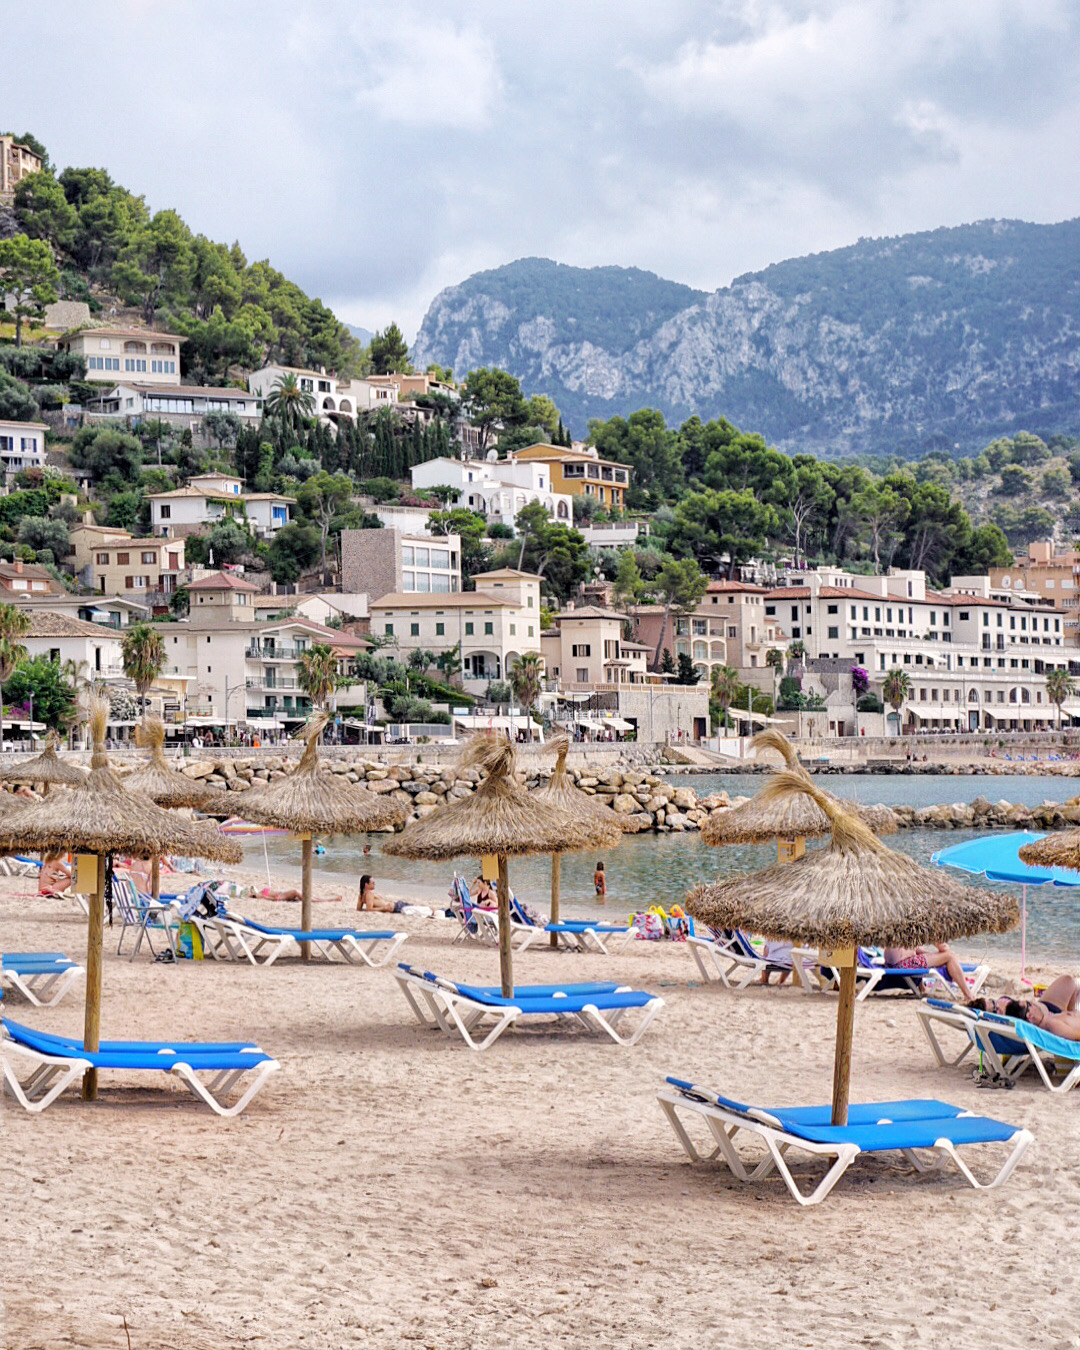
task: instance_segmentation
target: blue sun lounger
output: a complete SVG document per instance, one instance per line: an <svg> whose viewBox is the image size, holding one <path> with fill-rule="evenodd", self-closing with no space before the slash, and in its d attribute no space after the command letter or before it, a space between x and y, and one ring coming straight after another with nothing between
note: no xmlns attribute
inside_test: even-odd
<svg viewBox="0 0 1080 1350"><path fill-rule="evenodd" d="M739 1181L755 1182L777 1171L798 1203L807 1207L823 1201L859 1154L898 1152L919 1172L937 1171L951 1159L965 1179L976 1189L992 1189L1003 1184L1034 1139L1028 1131L933 1099L851 1104L847 1126L832 1126L830 1106L765 1109L745 1104L671 1076L657 1098L687 1155L695 1162L722 1159ZM957 1151L963 1147L996 1144L1009 1145L1009 1152L996 1175L988 1182L979 1182ZM792 1149L834 1160L813 1191L803 1192L790 1170L786 1154ZM688 1133L679 1111L703 1117L713 1144L712 1151L702 1155ZM735 1138L743 1130L763 1140L768 1154L754 1165L746 1163L735 1147ZM918 1154L926 1150L936 1155L927 1163Z"/></svg>
<svg viewBox="0 0 1080 1350"><path fill-rule="evenodd" d="M518 952L526 950L541 936L555 934L559 945L578 951L593 951L600 954L609 954L605 940L620 935L623 941L618 944L619 951L635 935L632 925L607 922L595 919L573 919L543 924L534 922L515 897L511 902L512 939ZM497 934L497 918L494 928Z"/></svg>
<svg viewBox="0 0 1080 1350"><path fill-rule="evenodd" d="M336 951L346 963L355 964L359 961L373 968L386 965L407 938L408 934L391 930L375 930L344 928L323 928L311 930L264 924L246 917L226 915L196 919L203 938L204 952L218 959L241 961L247 959L251 964L270 966L280 955L297 952L299 942L307 941L316 953L331 962Z"/></svg>
<svg viewBox="0 0 1080 1350"><path fill-rule="evenodd" d="M172 1073L181 1078L194 1095L222 1117L238 1115L280 1065L252 1042L196 1042L104 1041L97 1052L86 1051L81 1039L40 1032L4 1018L0 1019L3 1035L0 1044L4 1083L26 1111L39 1112L45 1109L89 1068ZM229 1094L240 1079L250 1073L255 1074L241 1095L229 1105ZM16 1066L30 1071L20 1079Z"/></svg>
<svg viewBox="0 0 1080 1350"><path fill-rule="evenodd" d="M1057 1035L1028 1022L993 1013L981 1013L972 1019L969 1030L973 1043L984 1054L988 1069L1008 1080L1016 1081L1028 1068L1034 1068L1045 1086L1053 1093L1067 1093L1080 1081L1080 1043Z"/></svg>
<svg viewBox="0 0 1080 1350"><path fill-rule="evenodd" d="M451 1036L459 1033L470 1048L483 1051L495 1042L512 1023L525 1016L572 1016L589 1031L601 1031L621 1045L634 1045L662 1006L662 998L610 982L516 986L512 998L503 998L500 987L460 984L400 963L393 973L416 1018L422 1025L439 1029ZM636 1009L642 1014L631 1034L623 1036L619 1026L628 1013Z"/></svg>
<svg viewBox="0 0 1080 1350"><path fill-rule="evenodd" d="M18 953L11 952L0 955L0 989L9 985L35 1006L51 1007L58 1003L75 980L84 973L84 968L60 952L40 952Z"/></svg>

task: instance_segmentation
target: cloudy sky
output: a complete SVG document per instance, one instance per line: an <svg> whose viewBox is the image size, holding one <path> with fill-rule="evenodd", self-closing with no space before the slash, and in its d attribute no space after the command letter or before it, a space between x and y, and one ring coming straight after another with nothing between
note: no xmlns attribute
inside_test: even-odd
<svg viewBox="0 0 1080 1350"><path fill-rule="evenodd" d="M579 265L632 264L708 290L779 259L843 245L865 235L892 234L996 216L1051 222L1080 214L1080 6L1071 0L481 0L444 3L245 0L105 0L97 5L0 0L5 49L19 53L18 78L5 80L0 122L45 140L57 165L100 165L156 208L176 207L193 228L269 260L350 322L376 328L396 318L411 339L434 293L476 271L531 254Z"/></svg>

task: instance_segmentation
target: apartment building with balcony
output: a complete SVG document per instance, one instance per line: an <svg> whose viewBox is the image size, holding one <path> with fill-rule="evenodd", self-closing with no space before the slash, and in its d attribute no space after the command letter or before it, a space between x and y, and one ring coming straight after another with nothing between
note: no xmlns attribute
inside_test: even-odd
<svg viewBox="0 0 1080 1350"><path fill-rule="evenodd" d="M270 492L244 492L241 480L231 475L215 473L192 477L184 487L147 495L151 509L151 527L155 535L181 538L230 517L262 538L269 538L290 522L296 498Z"/></svg>
<svg viewBox="0 0 1080 1350"><path fill-rule="evenodd" d="M418 648L438 653L460 644L462 678L468 691L482 693L489 681L504 679L519 657L527 652L540 653L540 577L513 569L500 569L475 576L476 591L449 593L387 593L371 603L370 633L387 641L406 659L409 651Z"/></svg>
<svg viewBox="0 0 1080 1350"><path fill-rule="evenodd" d="M23 468L41 468L45 462L46 434L48 427L42 422L23 422L0 419L0 470L3 474L4 485L9 486L16 473Z"/></svg>
<svg viewBox="0 0 1080 1350"><path fill-rule="evenodd" d="M76 330L64 334L56 340L59 348L84 357L87 367L87 378L92 381L107 381L116 386L127 376L127 383L141 387L181 386L180 346L188 339L178 335L141 328L104 326Z"/></svg>
<svg viewBox="0 0 1080 1350"><path fill-rule="evenodd" d="M118 681L124 678L122 655L122 633L105 625L84 621L69 614L36 609L29 614L30 628L19 640L32 658L42 657L62 665L71 662L73 669L85 678L103 681Z"/></svg>
<svg viewBox="0 0 1080 1350"><path fill-rule="evenodd" d="M720 579L712 581L698 606L689 614L669 614L665 623L665 611L662 605L636 605L633 613L636 635L655 652L658 645L669 648L675 658L685 654L708 682L715 666L734 665L743 681L772 693L772 674L766 660L767 651L778 644L777 625L767 613L764 588L736 580Z"/></svg>
<svg viewBox="0 0 1080 1350"><path fill-rule="evenodd" d="M15 190L19 182L30 174L41 171L42 167L42 158L28 146L19 142L13 134L0 134L0 204L11 205L14 200Z"/></svg>
<svg viewBox="0 0 1080 1350"><path fill-rule="evenodd" d="M519 462L512 456L504 461L471 460L464 461L442 457L414 466L410 471L414 490L421 493L439 486L453 487L458 492L448 505L470 509L513 529L518 512L533 501L541 504L551 519L571 525L573 518L572 494L555 492L552 487L550 467L545 463L528 461Z"/></svg>
<svg viewBox="0 0 1080 1350"><path fill-rule="evenodd" d="M555 616L553 627L542 631L541 642L547 682L558 682L561 687L642 683L646 680L648 648L645 644L626 639L624 633L627 615L590 604L563 610Z"/></svg>
<svg viewBox="0 0 1080 1350"><path fill-rule="evenodd" d="M1046 673L1058 665L1080 674L1080 662L1073 661L1065 644L1063 615L1045 603L995 599L989 577L957 578L943 591L927 586L924 572L893 569L885 576L854 576L834 568L800 574L797 584L776 588L765 593L766 616L774 620L785 645L802 641L808 656L865 667L871 676L871 687L880 697L887 672L898 667L910 676L913 696L904 704L903 721L907 727L934 731L1005 730L1031 731L1056 725L1056 710L1046 695Z"/></svg>
<svg viewBox="0 0 1080 1350"><path fill-rule="evenodd" d="M69 537L69 560L80 582L103 595L124 594L151 606L160 607L167 604L180 583L185 567L183 539L165 539L160 537L134 538L129 531L101 526L83 524L72 528Z"/></svg>
<svg viewBox="0 0 1080 1350"><path fill-rule="evenodd" d="M229 413L252 425L262 418L262 402L247 391L223 387L174 384L145 384L140 375L137 380L124 380L104 389L98 399L83 411L89 420L122 418L131 427L146 419L161 421L178 428L204 433L204 420L208 414Z"/></svg>
<svg viewBox="0 0 1080 1350"><path fill-rule="evenodd" d="M509 461L519 463L541 463L548 467L552 491L558 494L580 495L594 498L603 507L621 509L625 504L625 496L630 484L630 469L624 465L601 459L595 448L586 446L568 448L539 443L513 452Z"/></svg>
<svg viewBox="0 0 1080 1350"><path fill-rule="evenodd" d="M1056 550L1052 539L1032 541L1029 545L1027 558L1017 556L1011 566L989 568L989 580L995 595L1002 595L1033 593L1043 602L1059 610L1075 609L1080 606L1080 550L1073 548Z"/></svg>
<svg viewBox="0 0 1080 1350"><path fill-rule="evenodd" d="M278 363L272 363L248 374L248 389L261 401L268 399L283 379L293 377L301 391L310 396L312 413L325 422L343 419L354 421L358 414L396 406L399 398L398 376L373 376L344 379L326 371L288 366Z"/></svg>

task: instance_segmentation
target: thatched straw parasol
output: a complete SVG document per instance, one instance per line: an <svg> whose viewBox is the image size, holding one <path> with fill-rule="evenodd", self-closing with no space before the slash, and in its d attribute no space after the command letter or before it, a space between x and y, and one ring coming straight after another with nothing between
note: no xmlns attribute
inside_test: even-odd
<svg viewBox="0 0 1080 1350"><path fill-rule="evenodd" d="M243 856L238 844L211 827L190 825L125 789L111 768L104 748L108 703L102 698L91 698L89 711L93 748L90 772L82 782L39 802L27 803L0 818L0 853L23 849L93 855L97 857L97 879L89 910L86 975L85 1046L92 1051L99 1048L104 908L108 856L119 852L145 858L173 850L195 856L237 863ZM96 1097L96 1070L90 1069L83 1079L83 1097L88 1100Z"/></svg>
<svg viewBox="0 0 1080 1350"><path fill-rule="evenodd" d="M779 799L772 797L765 799L760 791L751 800L729 810L711 816L701 824L701 839L711 845L764 842L776 838L778 846L778 859L791 861L804 855L806 838L827 835L830 831L830 820L810 796L801 794ZM898 828L895 814L885 806L867 806L838 798L822 789L821 794L847 812L856 815L878 834L894 832ZM758 751L772 749L781 755L787 768L793 772L804 773L791 742L780 732L771 728L757 734L751 741L751 747Z"/></svg>
<svg viewBox="0 0 1080 1350"><path fill-rule="evenodd" d="M509 998L513 993L508 857L531 854L558 853L591 847L596 827L555 805L538 800L538 793L526 794L517 784L514 777L516 758L513 745L506 736L480 734L466 746L461 763L487 769L487 776L474 794L435 809L425 818L412 824L384 846L384 853L408 857L447 861L465 854L497 856L500 965L503 994Z"/></svg>
<svg viewBox="0 0 1080 1350"><path fill-rule="evenodd" d="M618 843L624 831L624 818L605 805L576 787L565 768L570 739L561 736L553 745L557 752L556 766L548 783L532 794L532 800L554 805L589 826L595 826L595 835L591 843L597 847L608 847ZM551 858L551 878L550 923L559 922L561 878L561 853L553 852ZM558 935L553 932L550 936L550 946L558 946Z"/></svg>
<svg viewBox="0 0 1080 1350"><path fill-rule="evenodd" d="M174 769L167 764L164 754L165 728L163 720L155 715L148 715L136 730L137 743L150 749L149 763L125 775L122 780L125 789L147 797L162 807L171 808L198 807L214 794L214 790ZM160 858L156 855L152 860L152 893L156 901L160 894Z"/></svg>
<svg viewBox="0 0 1080 1350"><path fill-rule="evenodd" d="M261 825L290 830L302 840L301 928L311 930L312 856L312 834L347 834L383 828L401 822L407 813L401 803L351 784L339 776L319 770L318 743L329 716L322 712L309 720L298 734L308 741L296 768L285 777L246 792L242 797L219 791L202 806L204 810L231 814L239 808L246 819ZM302 959L309 959L309 942L301 943Z"/></svg>
<svg viewBox="0 0 1080 1350"><path fill-rule="evenodd" d="M1020 920L1017 898L966 885L888 848L864 822L849 814L804 776L788 770L777 773L760 794L766 807L793 794L808 794L831 822L832 843L792 863L776 863L762 871L695 888L687 897L686 908L696 919L723 928L738 928L831 950L828 964L841 970L833 1096L833 1124L846 1124L855 992L855 947L876 944L913 947L989 931L1002 933Z"/></svg>
<svg viewBox="0 0 1080 1350"><path fill-rule="evenodd" d="M1039 866L1055 866L1080 871L1080 830L1074 829L1055 835L1048 835L1024 846L1019 851L1019 858L1026 863Z"/></svg>
<svg viewBox="0 0 1080 1350"><path fill-rule="evenodd" d="M0 782L28 784L44 783L47 796L49 785L77 786L85 783L86 775L84 771L71 763L61 760L56 752L57 737L53 733L42 752L30 760L0 771Z"/></svg>

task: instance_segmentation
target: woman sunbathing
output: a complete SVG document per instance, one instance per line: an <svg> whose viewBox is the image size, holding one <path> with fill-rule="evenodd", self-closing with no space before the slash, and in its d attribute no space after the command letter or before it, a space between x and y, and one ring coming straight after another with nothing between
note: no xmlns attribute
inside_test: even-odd
<svg viewBox="0 0 1080 1350"><path fill-rule="evenodd" d="M374 878L368 874L363 874L360 879L356 909L392 913L400 912L407 904L403 901L394 901L378 897L375 892L375 885Z"/></svg>
<svg viewBox="0 0 1080 1350"><path fill-rule="evenodd" d="M284 901L297 902L302 900L302 892L293 888L282 890L272 890L268 887L264 887L260 892L261 897L273 901ZM339 902L344 898L340 895L334 895L325 897L317 896L312 897L313 902Z"/></svg>
<svg viewBox="0 0 1080 1350"><path fill-rule="evenodd" d="M62 861L60 853L52 853L45 856L39 876L39 893L45 895L58 895L68 890L72 883L71 869Z"/></svg>
<svg viewBox="0 0 1080 1350"><path fill-rule="evenodd" d="M960 960L946 944L920 946L914 949L885 947L883 955L885 966L901 969L945 969L950 979L967 997L971 993Z"/></svg>
<svg viewBox="0 0 1080 1350"><path fill-rule="evenodd" d="M1002 1015L1018 1017L1035 1025L1041 1025L1028 1011L1038 1004L1045 1014L1050 1016L1073 1015L1080 1017L1080 982L1071 976L1063 975L1053 980L1035 1001L1017 1000L1008 995L995 998L978 998L971 1001L966 1005L979 1011L995 1012ZM1019 1014L1011 1009L1020 1009Z"/></svg>

